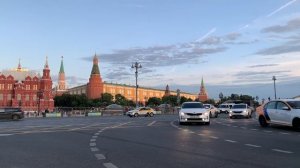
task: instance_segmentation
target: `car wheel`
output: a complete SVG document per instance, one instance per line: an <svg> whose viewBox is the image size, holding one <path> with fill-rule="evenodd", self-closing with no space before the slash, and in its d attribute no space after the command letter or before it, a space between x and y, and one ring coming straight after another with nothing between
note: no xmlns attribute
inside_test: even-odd
<svg viewBox="0 0 300 168"><path fill-rule="evenodd" d="M259 116L259 122L262 128L263 127L267 127L268 125L268 124L264 116Z"/></svg>
<svg viewBox="0 0 300 168"><path fill-rule="evenodd" d="M215 118L218 118L218 113L216 111L215 116Z"/></svg>
<svg viewBox="0 0 300 168"><path fill-rule="evenodd" d="M138 117L138 113L136 113L135 112L134 117Z"/></svg>
<svg viewBox="0 0 300 168"><path fill-rule="evenodd" d="M17 115L13 115L12 118L14 120L19 120L19 116Z"/></svg>
<svg viewBox="0 0 300 168"><path fill-rule="evenodd" d="M209 117L212 118L212 113L210 111Z"/></svg>
<svg viewBox="0 0 300 168"><path fill-rule="evenodd" d="M148 115L151 117L155 116L154 115L152 112Z"/></svg>
<svg viewBox="0 0 300 168"><path fill-rule="evenodd" d="M300 119L299 118L295 118L295 120L294 118L292 124L293 128L299 128L300 126Z"/></svg>

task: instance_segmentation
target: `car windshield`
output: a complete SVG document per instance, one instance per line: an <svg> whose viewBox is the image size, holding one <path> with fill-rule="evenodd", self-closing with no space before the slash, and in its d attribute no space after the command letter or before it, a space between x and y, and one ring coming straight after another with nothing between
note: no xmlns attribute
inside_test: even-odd
<svg viewBox="0 0 300 168"><path fill-rule="evenodd" d="M225 105L220 105L219 108L227 108L229 106Z"/></svg>
<svg viewBox="0 0 300 168"><path fill-rule="evenodd" d="M246 108L246 105L235 105L231 108L233 109L237 109Z"/></svg>
<svg viewBox="0 0 300 168"><path fill-rule="evenodd" d="M206 108L210 108L210 105L204 104L206 105L202 105Z"/></svg>
<svg viewBox="0 0 300 168"><path fill-rule="evenodd" d="M187 108L204 108L203 104L201 103L187 103L183 104L182 108L184 109Z"/></svg>
<svg viewBox="0 0 300 168"><path fill-rule="evenodd" d="M288 101L287 103L294 109L300 109L300 101Z"/></svg>

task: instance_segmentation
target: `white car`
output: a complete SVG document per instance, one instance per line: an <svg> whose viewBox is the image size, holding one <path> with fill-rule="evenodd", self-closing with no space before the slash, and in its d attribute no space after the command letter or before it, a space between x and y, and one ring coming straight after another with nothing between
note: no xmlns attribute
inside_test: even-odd
<svg viewBox="0 0 300 168"><path fill-rule="evenodd" d="M234 104L230 103L232 104L220 104L218 108L220 113L229 113L229 112L231 108Z"/></svg>
<svg viewBox="0 0 300 168"><path fill-rule="evenodd" d="M232 107L229 111L229 116L230 118L241 117L251 118L252 112L251 108L246 104L236 104L232 106Z"/></svg>
<svg viewBox="0 0 300 168"><path fill-rule="evenodd" d="M212 117L217 118L218 116L219 111L216 107L211 104L204 104L204 107L210 111L210 117Z"/></svg>
<svg viewBox="0 0 300 168"><path fill-rule="evenodd" d="M149 107L141 107L137 108L133 110L128 111L126 114L131 117L146 116L148 116L153 117L154 115L155 114L156 114L155 110Z"/></svg>
<svg viewBox="0 0 300 168"><path fill-rule="evenodd" d="M258 116L258 120L261 126L264 127L268 126L270 124L276 124L281 125L292 126L296 128L300 128L300 100L294 99L282 99L278 100L274 100L267 103L261 108L257 112Z"/></svg>
<svg viewBox="0 0 300 168"><path fill-rule="evenodd" d="M211 124L210 123L210 117L209 115L210 113L208 109L204 108L203 104L200 102L187 102L183 103L179 112L179 124L188 123L204 123L207 125Z"/></svg>

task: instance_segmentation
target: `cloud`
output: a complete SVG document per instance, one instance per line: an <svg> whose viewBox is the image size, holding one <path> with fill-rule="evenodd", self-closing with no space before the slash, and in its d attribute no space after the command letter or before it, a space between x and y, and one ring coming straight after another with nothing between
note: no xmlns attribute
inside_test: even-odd
<svg viewBox="0 0 300 168"><path fill-rule="evenodd" d="M278 8L267 15L267 17L270 17L279 12L285 8L291 5L297 1L298 0L292 0L283 5Z"/></svg>
<svg viewBox="0 0 300 168"><path fill-rule="evenodd" d="M261 30L263 31L260 32L265 33L284 33L291 32L297 30L299 30L300 28L300 18L296 18L294 19L293 19L289 21L288 21L286 25L278 25L267 27Z"/></svg>
<svg viewBox="0 0 300 168"><path fill-rule="evenodd" d="M278 64L259 64L257 65L252 65L247 67L251 68L255 68L266 67L271 67L280 65Z"/></svg>
<svg viewBox="0 0 300 168"><path fill-rule="evenodd" d="M255 53L255 54L262 55L275 55L287 53L296 52L300 52L300 44L298 45L281 45L277 46L264 49L261 50Z"/></svg>

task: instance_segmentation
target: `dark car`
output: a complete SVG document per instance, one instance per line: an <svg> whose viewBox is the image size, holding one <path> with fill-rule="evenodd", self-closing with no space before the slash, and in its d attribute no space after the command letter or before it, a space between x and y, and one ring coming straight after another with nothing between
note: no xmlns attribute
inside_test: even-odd
<svg viewBox="0 0 300 168"><path fill-rule="evenodd" d="M0 119L7 119L18 120L24 118L24 112L19 108L0 108Z"/></svg>

